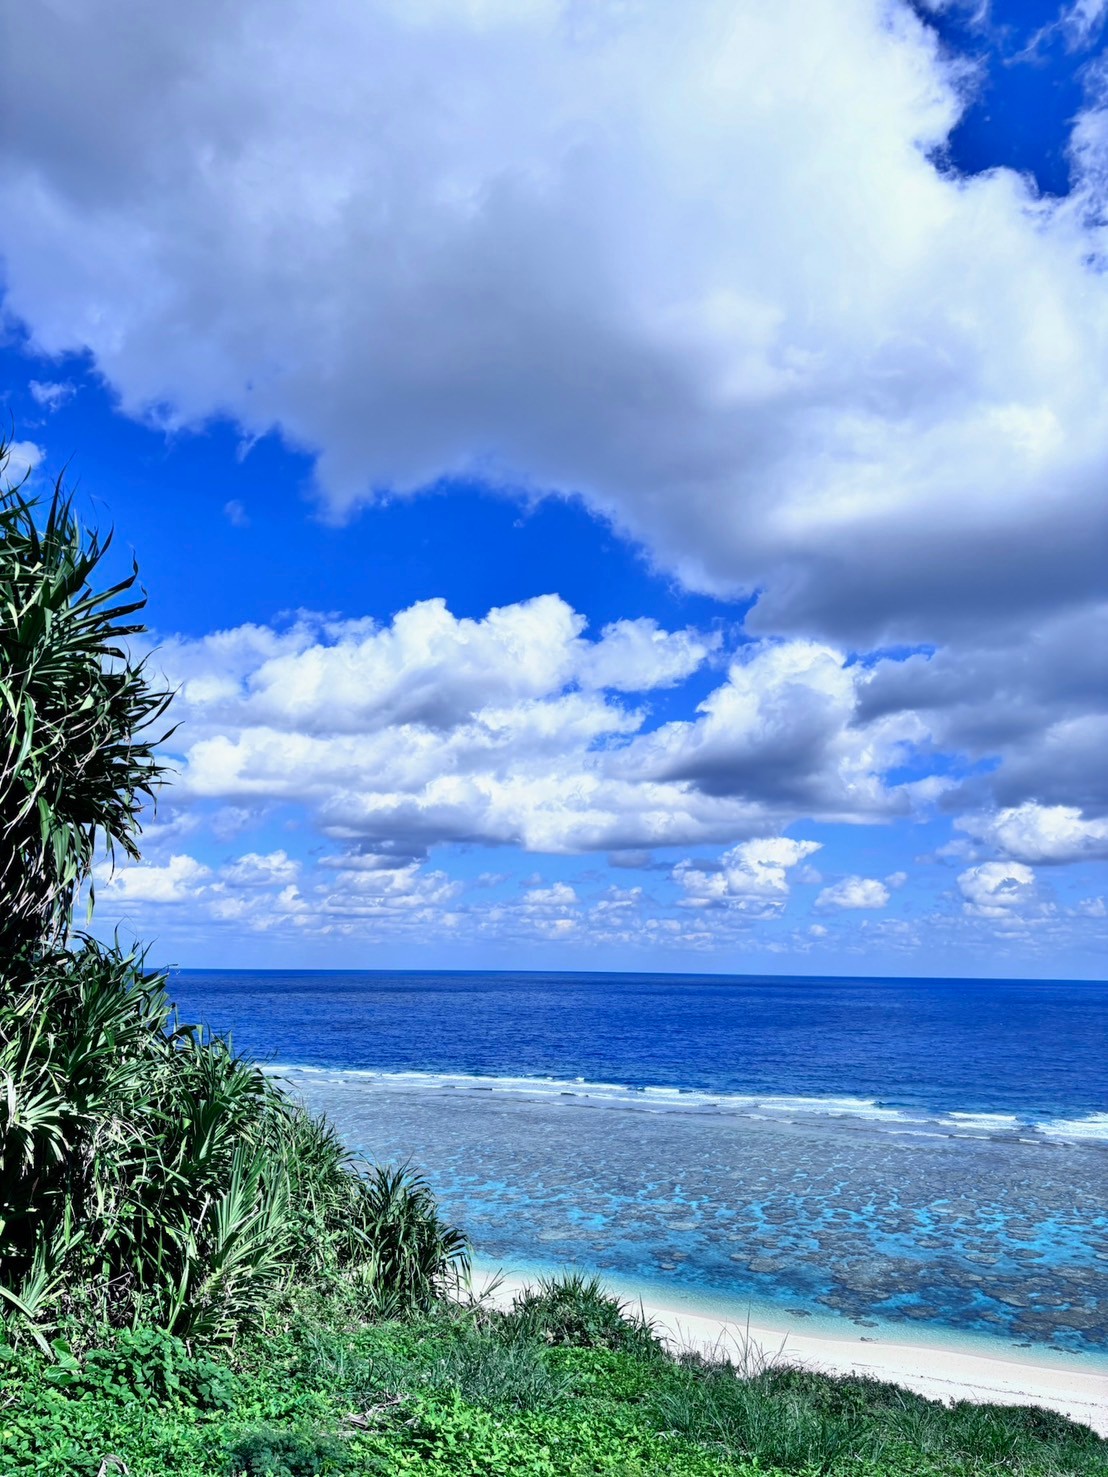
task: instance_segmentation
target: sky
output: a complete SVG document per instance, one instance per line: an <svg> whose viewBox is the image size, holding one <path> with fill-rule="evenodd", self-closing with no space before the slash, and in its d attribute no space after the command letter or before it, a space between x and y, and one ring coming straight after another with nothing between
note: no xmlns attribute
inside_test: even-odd
<svg viewBox="0 0 1108 1477"><path fill-rule="evenodd" d="M182 967L616 969L702 972L1101 978L1108 934L1108 498L1108 5L827 0L313 0L25 0L0 22L0 409L14 439L11 461L42 492L63 472L85 522L115 531L112 569L137 556L149 600L148 669L175 688L169 784L145 824L141 862L99 866L95 923Z"/></svg>

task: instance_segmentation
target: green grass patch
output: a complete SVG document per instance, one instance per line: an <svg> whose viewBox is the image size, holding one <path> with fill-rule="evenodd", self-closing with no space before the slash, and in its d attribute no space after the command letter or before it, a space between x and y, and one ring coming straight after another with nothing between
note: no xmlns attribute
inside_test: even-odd
<svg viewBox="0 0 1108 1477"><path fill-rule="evenodd" d="M127 1470L131 1477L255 1477L321 1477L333 1473L419 1473L431 1477L643 1477L818 1477L1108 1477L1108 1444L1081 1426L1046 1411L960 1404L950 1408L876 1380L833 1378L773 1367L747 1378L727 1367L670 1358L653 1342L620 1347L550 1340L548 1327L508 1314L444 1307L404 1320L365 1322L344 1299L286 1307L264 1335L247 1338L217 1358L191 1352L182 1342L117 1333L84 1352L49 1359L37 1350L6 1351L0 1369L0 1471L7 1477L89 1477Z"/></svg>

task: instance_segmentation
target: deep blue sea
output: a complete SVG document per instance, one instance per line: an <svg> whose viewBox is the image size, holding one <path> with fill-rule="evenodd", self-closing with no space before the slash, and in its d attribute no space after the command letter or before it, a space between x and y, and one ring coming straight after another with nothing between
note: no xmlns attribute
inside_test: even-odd
<svg viewBox="0 0 1108 1477"><path fill-rule="evenodd" d="M622 1279L807 1316L910 1324L922 1333L955 1330L1076 1352L1108 1352L1108 984L1084 982L823 979L607 974L180 971L170 981L183 1017L231 1034L236 1048L268 1063L314 1106L329 1113L351 1147L377 1160L408 1160L427 1174L449 1216L467 1228L479 1256L507 1266L573 1263Z"/></svg>

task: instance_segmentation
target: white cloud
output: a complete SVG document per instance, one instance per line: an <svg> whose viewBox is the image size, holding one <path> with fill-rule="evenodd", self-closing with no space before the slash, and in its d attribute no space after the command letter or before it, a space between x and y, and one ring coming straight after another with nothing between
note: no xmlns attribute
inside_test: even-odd
<svg viewBox="0 0 1108 1477"><path fill-rule="evenodd" d="M620 622L588 640L583 619L558 597L547 596L494 610L481 620L455 618L441 600L425 601L398 613L389 625L302 616L285 632L250 625L195 641L164 640L157 657L180 692L177 738L183 757L176 794L196 802L218 800L232 813L284 802L302 803L326 834L394 864L443 841L515 844L537 852L634 851L768 835L801 817L871 821L907 813L922 802L913 787L892 787L884 780L923 731L916 716L897 712L858 722L857 705L866 673L831 648L804 642L757 642L744 647L693 719L650 729L650 692L698 670L715 644L690 632L662 632L651 622ZM626 688L643 696L632 708L620 694Z"/></svg>
<svg viewBox="0 0 1108 1477"><path fill-rule="evenodd" d="M564 909L576 905L578 901L577 894L571 885L564 883L556 883L548 887L538 887L529 889L525 895L525 901L529 907Z"/></svg>
<svg viewBox="0 0 1108 1477"><path fill-rule="evenodd" d="M850 875L823 889L817 897L816 906L822 909L878 909L886 906L890 896L888 887L879 880Z"/></svg>
<svg viewBox="0 0 1108 1477"><path fill-rule="evenodd" d="M208 816L207 822L214 836L221 842L229 842L249 827L259 822L264 814L264 808L253 808L238 806L223 806Z"/></svg>
<svg viewBox="0 0 1108 1477"><path fill-rule="evenodd" d="M346 700L354 690L360 695L359 719L372 711L379 722L414 721L442 728L480 707L541 697L566 686L579 685L582 689L642 692L671 685L697 671L719 642L690 630L665 633L652 619L624 620L605 627L596 641L583 639L587 621L558 596L548 595L491 610L483 620L455 619L442 599L424 600L398 613L388 628L369 627L358 621L335 627L337 643L275 658L250 680L253 689L262 699L276 689L279 702L302 722L313 701L303 693L306 684L328 713L333 696Z"/></svg>
<svg viewBox="0 0 1108 1477"><path fill-rule="evenodd" d="M706 636L691 630L671 633L662 631L652 619L620 620L604 628L600 641L587 647L577 663L577 679L583 688L608 689L627 692L641 692L675 685L700 668L709 653L719 646L719 637Z"/></svg>
<svg viewBox="0 0 1108 1477"><path fill-rule="evenodd" d="M13 486L19 483L40 464L44 456L43 450L31 441L13 441L6 444L4 459L1 467L3 484Z"/></svg>
<svg viewBox="0 0 1108 1477"><path fill-rule="evenodd" d="M1037 893L1035 874L1031 867L1019 862L989 861L963 871L956 880L963 898L963 911L969 915L1003 922L1022 921L1043 911Z"/></svg>
<svg viewBox="0 0 1108 1477"><path fill-rule="evenodd" d="M674 876L685 892L684 905L697 908L725 906L744 912L773 916L783 908L789 894L788 872L820 848L820 843L779 837L746 840L723 854L718 865L709 869L690 861L680 862L674 870Z"/></svg>
<svg viewBox="0 0 1108 1477"><path fill-rule="evenodd" d="M582 497L695 587L763 591L754 619L760 631L816 633L853 645L891 637L925 640L1075 603L1104 588L1102 471L1108 434L1099 364L1108 327L1108 287L1099 268L1104 143L1095 108L1077 120L1074 198L1043 202L1010 170L952 179L932 163L960 115L965 74L914 11L896 0L782 1L772 7L694 0L679 5L467 4L271 0L119 8L110 0L15 6L8 25L7 135L0 198L8 303L46 353L87 348L128 409L175 425L230 414L248 438L277 426L294 445L317 453L320 493L335 515L386 490L401 494L460 471ZM1083 2L1068 13L1079 30L1099 12Z"/></svg>
<svg viewBox="0 0 1108 1477"><path fill-rule="evenodd" d="M1068 863L1108 858L1108 820L1083 818L1079 808L1061 805L1047 806L1027 802L1020 806L1005 809L994 814L964 816L955 821L955 825L978 840L1014 859L1033 864Z"/></svg>
<svg viewBox="0 0 1108 1477"><path fill-rule="evenodd" d="M197 643L167 643L158 657L184 685L183 695L197 717L214 726L225 716L258 724L294 724L303 732L374 729L411 722L442 732L479 709L529 702L572 685L642 691L686 677L704 662L713 643L688 632L665 633L651 621L621 622L605 630L597 642L580 639L587 623L558 596L548 595L491 610L482 621L455 617L442 599L423 600L397 613L386 628L363 620L331 624L306 616L281 635L255 625L218 633ZM584 696L576 707L581 715L598 708Z"/></svg>
<svg viewBox="0 0 1108 1477"><path fill-rule="evenodd" d="M267 854L246 853L221 870L221 878L232 885L248 887L282 885L295 881L300 869L299 862L289 857L284 850L280 849Z"/></svg>
<svg viewBox="0 0 1108 1477"><path fill-rule="evenodd" d="M925 725L910 711L878 716L866 726L853 721L868 676L861 667L848 665L843 653L825 645L804 641L754 643L742 649L728 670L727 680L701 703L696 723L676 722L665 726L630 753L660 780L691 781L707 793L717 795L756 794L800 810L852 817L906 812L912 804L907 792L892 793L881 777L904 757L908 745L926 737Z"/></svg>
<svg viewBox="0 0 1108 1477"><path fill-rule="evenodd" d="M201 824L201 819L195 812L186 808L175 806L171 808L159 808L154 816L142 826L142 851L148 858L151 852L160 855L180 844L183 838L196 832Z"/></svg>
<svg viewBox="0 0 1108 1477"><path fill-rule="evenodd" d="M1059 23L1067 33L1072 45L1081 46L1087 44L1103 23L1108 6L1108 0L1072 0L1072 3L1063 6L1059 18Z"/></svg>
<svg viewBox="0 0 1108 1477"><path fill-rule="evenodd" d="M211 869L188 854L175 854L164 865L142 864L126 865L113 868L109 865L97 868L97 889L107 894L110 902L172 904L192 901L211 874Z"/></svg>
<svg viewBox="0 0 1108 1477"><path fill-rule="evenodd" d="M203 932L206 920L260 933L276 932L291 937L326 936L425 938L453 926L450 906L462 887L439 870L425 870L415 863L370 869L358 866L359 858L334 857L328 871L308 869L278 851L267 856L247 855L220 872L219 879L205 886L195 897L194 930Z"/></svg>
<svg viewBox="0 0 1108 1477"><path fill-rule="evenodd" d="M334 879L321 884L320 901L315 906L328 922L337 919L404 919L404 927L414 927L420 922L441 919L443 908L459 894L460 886L440 870L423 870L416 862L395 868L368 870L341 868ZM284 896L292 897L287 888Z"/></svg>
<svg viewBox="0 0 1108 1477"><path fill-rule="evenodd" d="M272 428L312 455L328 517L461 471L528 496L578 496L692 587L760 593L748 627L776 637L735 664L696 722L650 736L645 717L598 694L651 692L681 682L712 654L710 638L625 620L587 641L579 617L553 595L468 624L428 600L384 629L307 619L280 633L247 626L173 653L195 719L231 747L195 755L194 778L235 798L289 793L274 777L278 759L332 775L327 826L356 832L411 823L420 836L473 836L564 849L717 842L780 828L792 814L882 818L937 799L957 778L888 784L898 746L964 759L967 807L1079 806L1091 825L1108 812L1108 674L1106 389L1093 373L1108 335L1103 226L1108 198L1108 72L1089 71L1090 105L1074 120L1072 197L1042 201L1010 170L958 180L934 165L963 107L968 75L906 4L885 0L735 6L723 0L631 6L613 0L468 4L263 0L131 7L125 26L110 0L15 7L0 208L7 306L46 353L87 349L127 410L171 427L229 415L248 444ZM326 711L333 691L352 735L380 722L458 735L448 753L422 735L407 771L369 800ZM505 784L474 752L537 753L542 723L550 752L627 748L624 766L597 758ZM847 661L891 639L943 647L902 661ZM1101 20L1101 0L1076 0L1062 18L1082 42ZM434 756L446 766L437 791L415 779ZM326 737L331 755L264 735ZM473 719L469 757L458 723Z"/></svg>
<svg viewBox="0 0 1108 1477"><path fill-rule="evenodd" d="M32 399L40 406L51 412L56 410L75 394L75 386L69 382L45 382L32 379L28 386Z"/></svg>

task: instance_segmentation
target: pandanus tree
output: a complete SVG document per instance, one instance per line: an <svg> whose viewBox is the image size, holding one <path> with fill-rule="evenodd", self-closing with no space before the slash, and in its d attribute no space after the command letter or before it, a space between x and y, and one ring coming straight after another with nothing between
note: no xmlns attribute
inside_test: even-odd
<svg viewBox="0 0 1108 1477"><path fill-rule="evenodd" d="M131 660L123 643L144 629L133 620L146 601L135 593L137 571L101 592L89 584L111 541L83 533L59 481L43 509L16 485L0 491L0 897L0 969L9 969L61 940L70 924L76 893L89 877L98 844L136 858L139 815L163 772L154 752L163 735L156 726L172 695L149 679L144 663ZM0 480L8 460L7 448L0 444Z"/></svg>
<svg viewBox="0 0 1108 1477"><path fill-rule="evenodd" d="M147 1321L183 1336L224 1337L260 1319L276 1291L293 1283L340 1284L371 1309L401 1311L428 1302L450 1269L466 1261L466 1238L441 1220L424 1181L406 1172L353 1166L333 1129L292 1102L261 1070L200 1029L179 1024L159 975L145 971L143 957L71 932L75 905L100 856L137 858L141 816L165 773L157 755L170 695L130 652L129 641L143 632L135 572L99 591L92 586L110 543L81 529L60 484L43 505L3 482L4 450L0 451L0 1321L49 1350L48 1333L66 1318L86 1328Z"/></svg>
<svg viewBox="0 0 1108 1477"><path fill-rule="evenodd" d="M94 858L119 851L137 859L140 814L164 772L154 753L171 694L149 679L143 663L132 660L125 643L144 629L134 619L145 603L136 586L137 570L97 591L91 584L112 542L82 529L60 481L42 503L7 478L8 447L0 443L0 1177L0 1302L31 1317L72 1268L72 1251L85 1243L86 1203L96 1187L93 1146L99 1111L122 1085L121 1063L135 1061L152 1039L150 1013L157 1010L155 981L147 988L135 961L91 942L74 953L65 948L79 891L91 883Z"/></svg>

